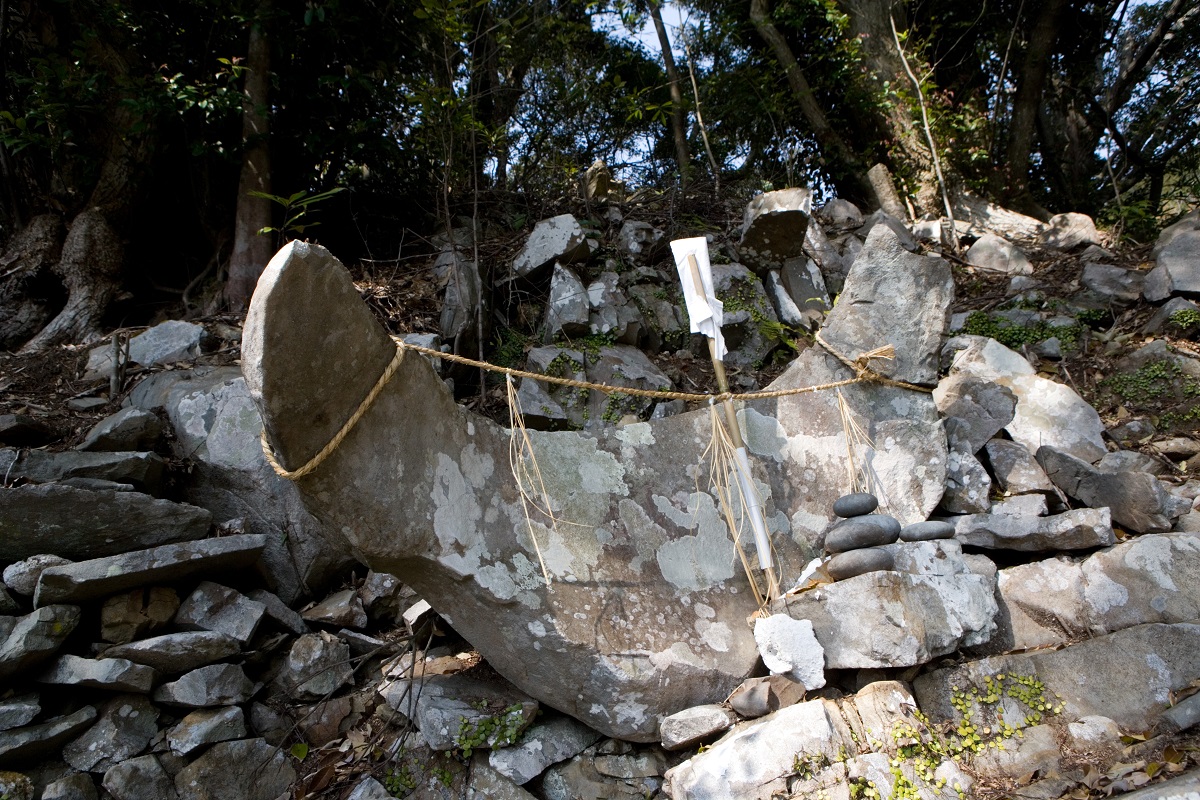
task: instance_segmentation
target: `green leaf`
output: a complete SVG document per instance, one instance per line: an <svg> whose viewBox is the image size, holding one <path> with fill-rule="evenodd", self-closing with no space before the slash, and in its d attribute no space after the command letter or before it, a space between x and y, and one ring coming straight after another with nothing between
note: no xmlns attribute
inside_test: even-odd
<svg viewBox="0 0 1200 800"><path fill-rule="evenodd" d="M301 742L293 745L290 749L291 754L298 760L303 761L309 752L309 744Z"/></svg>

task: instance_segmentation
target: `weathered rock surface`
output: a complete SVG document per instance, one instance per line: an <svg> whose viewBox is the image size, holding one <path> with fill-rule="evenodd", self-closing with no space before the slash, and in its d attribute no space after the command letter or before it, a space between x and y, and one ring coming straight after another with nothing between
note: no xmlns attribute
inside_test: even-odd
<svg viewBox="0 0 1200 800"><path fill-rule="evenodd" d="M825 340L845 357L854 360L864 353L889 344L895 347L896 354L893 360L877 360L871 365L876 371L893 379L919 384L937 383L938 351L955 287L949 266L944 260L909 253L888 226L879 225L872 229L863 250L855 260L837 304L829 313L821 333Z"/></svg>
<svg viewBox="0 0 1200 800"><path fill-rule="evenodd" d="M1055 487L1030 451L1022 444L1008 440L994 439L986 443L985 450L997 484L1003 492L1014 495L1036 492L1047 494L1055 494Z"/></svg>
<svg viewBox="0 0 1200 800"><path fill-rule="evenodd" d="M71 714L57 717L40 724L0 732L0 765L25 765L50 754L56 754L63 744L77 736L93 724L97 716L97 710L92 706L86 706Z"/></svg>
<svg viewBox="0 0 1200 800"><path fill-rule="evenodd" d="M1200 229L1181 232L1172 238L1158 254L1156 267L1146 276L1144 291L1146 299L1155 302L1180 293L1200 293Z"/></svg>
<svg viewBox="0 0 1200 800"><path fill-rule="evenodd" d="M737 716L729 709L719 704L707 704L682 711L664 718L660 725L663 747L668 750L681 750L694 746L731 728L737 721Z"/></svg>
<svg viewBox="0 0 1200 800"><path fill-rule="evenodd" d="M991 506L992 481L990 475L974 454L977 448L971 439L970 425L955 417L944 420L949 451L947 465L946 488L941 504L943 510L952 514L966 514L987 512Z"/></svg>
<svg viewBox="0 0 1200 800"><path fill-rule="evenodd" d="M1141 297L1145 278L1145 274L1135 269L1129 269L1098 263L1087 263L1084 268L1080 282L1087 288L1111 302L1121 305L1127 305Z"/></svg>
<svg viewBox="0 0 1200 800"><path fill-rule="evenodd" d="M34 693L27 693L0 700L0 731L24 726L34 719L41 711L40 697Z"/></svg>
<svg viewBox="0 0 1200 800"><path fill-rule="evenodd" d="M265 606L232 589L210 581L202 581L180 606L174 622L181 630L207 630L225 634L244 646L253 638L266 614Z"/></svg>
<svg viewBox="0 0 1200 800"><path fill-rule="evenodd" d="M1095 244L1102 245L1103 241L1096 229L1094 222L1088 215L1076 212L1068 212L1055 215L1049 220L1048 225L1039 235L1039 242L1047 247L1063 251L1069 251L1084 244Z"/></svg>
<svg viewBox="0 0 1200 800"><path fill-rule="evenodd" d="M213 515L205 509L154 498L141 493L112 491L91 491L50 484L0 489L0 540L5 541L5 559L20 560L39 554L50 553L69 559L94 558L162 544L200 539L207 535Z"/></svg>
<svg viewBox="0 0 1200 800"><path fill-rule="evenodd" d="M995 631L997 608L990 579L968 572L964 564L961 572L940 575L887 572L872 572L783 598L771 605L773 613L787 614L797 619L811 620L817 639L824 648L826 669L839 669L913 666L958 649L987 641Z"/></svg>
<svg viewBox="0 0 1200 800"><path fill-rule="evenodd" d="M221 706L243 703L252 697L254 687L245 674L241 666L233 664L215 664L198 668L185 674L175 681L163 684L154 691L153 699L160 703L198 708Z"/></svg>
<svg viewBox="0 0 1200 800"><path fill-rule="evenodd" d="M724 361L732 367L749 371L757 365L761 366L778 342L765 335L763 326L778 322L774 308L760 279L742 264L716 264L712 266L712 278L716 297L723 302L722 332L729 350Z"/></svg>
<svg viewBox="0 0 1200 800"><path fill-rule="evenodd" d="M550 294L546 309L545 334L545 341L550 342L562 334L571 337L588 333L589 306L588 295L582 282L575 272L564 266L556 264L551 279Z"/></svg>
<svg viewBox="0 0 1200 800"><path fill-rule="evenodd" d="M517 276L528 277L555 262L570 263L585 259L590 254L585 235L578 221L569 213L537 222L521 251L512 263L512 272Z"/></svg>
<svg viewBox="0 0 1200 800"><path fill-rule="evenodd" d="M159 673L170 675L179 674L232 656L241 651L238 642L225 634L211 631L188 631L168 634L108 648L104 652L105 657L125 659L152 667Z"/></svg>
<svg viewBox="0 0 1200 800"><path fill-rule="evenodd" d="M97 794L94 781L91 776L84 773L71 773L47 784L41 796L42 800L97 800Z"/></svg>
<svg viewBox="0 0 1200 800"><path fill-rule="evenodd" d="M786 259L801 256L812 207L812 191L804 188L790 188L759 194L748 203L744 213L742 236L738 246L739 259L761 275L765 275L768 270L779 267Z"/></svg>
<svg viewBox="0 0 1200 800"><path fill-rule="evenodd" d="M158 731L157 724L159 712L144 695L123 695L112 699L101 710L96 723L80 737L68 743L63 749L63 759L74 769L84 772L104 772L119 763L141 753Z"/></svg>
<svg viewBox="0 0 1200 800"><path fill-rule="evenodd" d="M825 685L823 649L813 633L812 623L807 620L797 620L785 615L776 614L757 619L754 628L755 638L767 668L773 673L786 675L810 690L819 688Z"/></svg>
<svg viewBox="0 0 1200 800"><path fill-rule="evenodd" d="M144 637L147 633L156 632L171 621L180 605L178 597L174 590L167 587L150 587L121 593L108 598L101 608L101 637L105 642L126 643Z"/></svg>
<svg viewBox="0 0 1200 800"><path fill-rule="evenodd" d="M1021 443L1032 453L1043 445L1049 445L1089 462L1097 460L1107 452L1102 436L1104 428L1096 411L1069 387L1037 375L1033 368L1023 357L991 338L972 336L958 336L946 343L947 352L960 351L954 356L951 371L991 381L1011 390L1017 399L1013 420L1005 428L1014 441Z"/></svg>
<svg viewBox="0 0 1200 800"><path fill-rule="evenodd" d="M432 749L438 751L448 750L461 745L460 737L477 732L481 740L473 745L477 749L506 746L515 742L523 731L531 724L538 709L537 702L514 688L498 682L481 680L468 673L427 676L419 684L419 691L411 691L408 681L401 681L382 688L385 699L391 707L414 719L425 743Z"/></svg>
<svg viewBox="0 0 1200 800"><path fill-rule="evenodd" d="M23 453L20 459L7 471L11 480L22 478L34 483L46 483L71 479L90 479L130 485L147 494L158 495L161 490L165 462L161 456L148 452L81 452L75 451L51 452L31 450Z"/></svg>
<svg viewBox="0 0 1200 800"><path fill-rule="evenodd" d="M298 483L311 509L335 530L344 528L351 547L374 569L396 575L409 584L480 650L495 668L525 690L605 733L635 740L654 739L659 716L721 698L750 673L759 657L744 621L755 606L724 523L710 494L697 490L693 467L711 430L707 410L587 434L530 432L540 462L557 466L542 473L557 517L572 524L553 530L540 517L532 524L554 588L546 591L516 486L507 474L508 432L458 409L426 362L407 358L359 425L323 465ZM285 465L295 468L322 447L392 359L395 350L336 261L319 247L296 242L280 253L264 275L246 326L243 365L271 442ZM741 413L781 568L797 575L828 523L831 503L843 493L845 441L835 393L820 392L749 403ZM943 493L945 452L935 408L927 395L890 387L856 384L842 394L880 449L861 448L859 455L873 469L890 513L907 523L926 518ZM796 387L846 378L850 372L832 358L808 349L773 387ZM894 292L876 299L875 307L903 302ZM603 610L615 603L624 610L618 618ZM362 493L363 480L380 489Z"/></svg>
<svg viewBox="0 0 1200 800"><path fill-rule="evenodd" d="M216 743L200 757L177 774L174 780L179 800L209 800L213 798L237 798L241 800L274 800L289 789L296 779L296 773L285 753L261 738Z"/></svg>
<svg viewBox="0 0 1200 800"><path fill-rule="evenodd" d="M266 461L258 439L262 430L261 418L236 367L217 369L205 376L176 382L165 399L165 409L176 436L174 451L191 462L192 472L185 488L185 499L209 510L220 520L244 519L246 533L267 535L263 558L271 588L289 603L306 591L317 591L352 561L348 553L334 549L328 542L326 527L305 509L295 486L277 475Z"/></svg>
<svg viewBox="0 0 1200 800"><path fill-rule="evenodd" d="M552 765L573 757L600 739L601 735L568 716L554 716L544 721L540 721L528 727L514 745L489 751L488 762L493 769L518 785L523 785L536 777Z"/></svg>
<svg viewBox="0 0 1200 800"><path fill-rule="evenodd" d="M353 679L353 669L350 663L349 645L327 631L299 637L293 644L276 680L279 687L291 697L298 700L315 700L323 698Z"/></svg>
<svg viewBox="0 0 1200 800"><path fill-rule="evenodd" d="M3 572L3 580L7 587L18 594L29 597L34 594L38 579L42 571L51 566L58 566L72 563L68 560L51 554L39 554L6 566Z"/></svg>
<svg viewBox="0 0 1200 800"><path fill-rule="evenodd" d="M978 547L1024 551L1047 551L1087 549L1115 544L1110 511L1106 507L1097 509L1073 509L1057 515L1033 518L1012 516L1005 514L984 514L964 515L946 520L955 524L955 538L964 544Z"/></svg>
<svg viewBox="0 0 1200 800"><path fill-rule="evenodd" d="M939 411L943 416L957 418L962 424L960 433L971 445L970 453L975 453L985 446L997 433L1011 423L1014 417L1017 399L1012 391L991 381L962 373L954 373L941 380L932 395Z"/></svg>
<svg viewBox="0 0 1200 800"><path fill-rule="evenodd" d="M153 686L156 676L152 668L123 659L110 658L90 659L68 654L60 656L35 678L38 682L55 685L95 688L117 691L148 693Z"/></svg>
<svg viewBox="0 0 1200 800"><path fill-rule="evenodd" d="M102 783L105 790L117 800L177 800L178 796L170 776L156 755L144 755L124 761L108 770L105 774Z"/></svg>
<svg viewBox="0 0 1200 800"><path fill-rule="evenodd" d="M160 438L162 431L162 424L156 414L133 407L127 407L102 420L91 429L77 449L83 451L100 451L111 452L145 450L152 450Z"/></svg>
<svg viewBox="0 0 1200 800"><path fill-rule="evenodd" d="M1042 446L1036 453L1037 460L1051 480L1068 495L1092 507L1106 506L1111 509L1113 521L1136 533L1166 532L1172 529L1175 520L1190 510L1190 502L1171 494L1157 478L1145 472L1114 472L1102 471L1079 459L1048 446Z"/></svg>
<svg viewBox="0 0 1200 800"><path fill-rule="evenodd" d="M198 710L191 712L166 732L166 741L171 750L182 755L187 756L205 746L220 742L241 739L246 736L245 718L242 710L238 705L219 708Z"/></svg>
<svg viewBox="0 0 1200 800"><path fill-rule="evenodd" d="M999 675L1031 676L1044 685L1044 697L1063 703L1062 720L1071 721L1090 715L1107 715L1125 731L1148 731L1171 702L1171 694L1192 681L1200 668L1200 624L1144 624L1057 650L986 658L924 675L916 679L913 690L922 710L936 722L961 718L952 705L953 688L984 687L984 677ZM979 727L997 723L976 707L971 718ZM1012 724L1020 727L1022 714L1006 714Z"/></svg>
<svg viewBox="0 0 1200 800"><path fill-rule="evenodd" d="M968 264L990 271L1014 275L1032 275L1033 268L1024 252L1003 238L992 234L984 234L967 251L964 257Z"/></svg>
<svg viewBox="0 0 1200 800"><path fill-rule="evenodd" d="M0 644L0 680L5 680L29 670L55 653L78 624L81 614L80 607L71 605L48 605L16 619L10 628L0 628L7 636Z"/></svg>
<svg viewBox="0 0 1200 800"><path fill-rule="evenodd" d="M104 558L100 558L47 568L41 572L35 593L34 602L36 606L65 601L74 602L92 599L131 588L181 579L195 574L249 566L257 561L266 543L266 536L245 534L180 544L165 545Z"/></svg>

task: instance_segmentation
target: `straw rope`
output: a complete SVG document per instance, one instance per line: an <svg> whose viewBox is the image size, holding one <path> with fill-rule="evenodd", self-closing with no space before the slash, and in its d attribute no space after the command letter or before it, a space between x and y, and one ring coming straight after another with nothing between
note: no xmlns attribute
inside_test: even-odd
<svg viewBox="0 0 1200 800"><path fill-rule="evenodd" d="M263 430L260 440L266 460L281 477L295 481L311 473L335 450L365 414L400 366L406 352L410 350L430 357L463 364L496 373L576 388L664 400L678 399L697 402L769 399L820 391L869 382L931 394L931 388L889 378L873 370L870 365L874 359L890 359L894 357L894 348L889 345L864 353L852 360L835 350L817 333L816 340L823 348L854 372L856 377L806 387L738 393L709 394L643 389L597 383L553 376L495 365L466 357L408 343L392 336L398 350L392 360L355 411L325 446L304 465L295 470L287 470L277 459Z"/></svg>

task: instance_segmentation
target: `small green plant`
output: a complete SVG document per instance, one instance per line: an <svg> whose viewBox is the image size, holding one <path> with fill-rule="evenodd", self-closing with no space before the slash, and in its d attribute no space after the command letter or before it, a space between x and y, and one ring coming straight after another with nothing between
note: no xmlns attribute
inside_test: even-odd
<svg viewBox="0 0 1200 800"><path fill-rule="evenodd" d="M416 788L417 782L406 764L401 763L388 772L383 778L383 783L387 791L395 797L400 797Z"/></svg>
<svg viewBox="0 0 1200 800"><path fill-rule="evenodd" d="M1041 320L1027 325L1018 325L1004 318L991 315L985 312L973 312L967 319L961 332L970 335L987 336L1013 349L1019 349L1025 345L1033 345L1053 337L1058 339L1064 348L1072 349L1076 346L1085 326L1078 315L1075 323L1068 325L1052 325Z"/></svg>
<svg viewBox="0 0 1200 800"><path fill-rule="evenodd" d="M472 721L461 717L459 730L455 740L455 746L465 760L470 758L475 749L485 746L492 747L514 744L523 729L525 720L521 704L515 704L504 709L501 713Z"/></svg>
<svg viewBox="0 0 1200 800"><path fill-rule="evenodd" d="M1200 310L1192 309L1182 309L1175 312L1169 316L1168 320L1171 325L1181 329L1188 329L1196 327L1200 327Z"/></svg>
<svg viewBox="0 0 1200 800"><path fill-rule="evenodd" d="M287 240L293 239L304 234L305 230L320 224L319 222L304 221L314 206L345 190L343 186L331 190L311 195L304 189L286 197L259 191L249 191L250 196L268 200L282 207L284 222L280 227L266 226L257 231L261 235L272 233Z"/></svg>
<svg viewBox="0 0 1200 800"><path fill-rule="evenodd" d="M831 765L828 758L824 753L819 752L803 756L802 758L800 753L795 754L792 767L792 772L799 777L805 780L811 779L823 769Z"/></svg>

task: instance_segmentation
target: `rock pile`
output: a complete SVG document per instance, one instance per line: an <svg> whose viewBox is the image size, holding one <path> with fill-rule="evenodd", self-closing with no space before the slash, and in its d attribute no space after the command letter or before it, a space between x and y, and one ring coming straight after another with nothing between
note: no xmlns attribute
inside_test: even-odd
<svg viewBox="0 0 1200 800"><path fill-rule="evenodd" d="M1022 788L1023 797L1061 797L1084 778L1116 792L1190 766L1173 739L1200 718L1200 519L1192 509L1200 486L1168 480L1163 465L1195 456L1185 437L1155 441L1155 457L1122 446L1148 440L1161 420L1129 419L1108 430L1091 404L1043 368L1089 336L1079 315L1144 299L1162 303L1157 331L1189 330L1197 212L1163 232L1149 274L1116 265L1089 220L1073 214L980 237L966 257L978 269L1012 276L1011 307L957 314L944 338L955 284L948 264L920 244L941 222L915 226L835 200L813 213L806 191L765 195L748 208L738 243L712 243L731 260L714 268L741 388L757 386L752 367L770 358L781 325L817 330L831 349L806 348L770 388L802 388L853 377L848 363L890 344L896 356L871 368L908 386L873 384L745 402L739 411L779 564L796 588L758 610L713 495L695 481L710 422L707 409L564 391L526 380L519 389L540 463L557 526L526 517L507 467L508 432L453 405L436 363L410 356L353 433L322 467L294 484L275 475L257 441L263 426L279 458L293 469L321 448L395 354L337 261L319 247L293 243L271 264L247 322L243 368L177 369L149 374L75 452L46 453L35 419L0 419L0 541L0 794L12 798L264 798L321 792L340 797L635 798L961 798ZM611 219L614 263L599 264L605 234L565 215L541 222L512 263L510 280L544 284L551 300L528 364L539 371L629 387L668 388L675 383L647 355L691 347L659 230L639 220ZM197 354L205 332L175 325L138 336L138 364L174 363ZM1200 364L1158 339L1122 356L1121 364L1199 383ZM1078 253L1078 292L1052 304L1035 280L1049 248ZM479 286L448 279L444 326L468 332ZM846 495L848 451L873 490ZM463 236L450 235L444 270L463 270ZM1097 779L1080 766L1140 763ZM844 429L845 411L865 426L861 444ZM1194 775L1185 775L1160 791L1195 791ZM289 320L318 318L330 324L289 330ZM89 367L103 375L105 346Z"/></svg>

